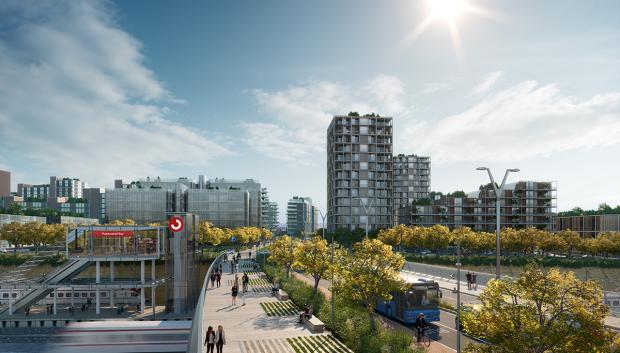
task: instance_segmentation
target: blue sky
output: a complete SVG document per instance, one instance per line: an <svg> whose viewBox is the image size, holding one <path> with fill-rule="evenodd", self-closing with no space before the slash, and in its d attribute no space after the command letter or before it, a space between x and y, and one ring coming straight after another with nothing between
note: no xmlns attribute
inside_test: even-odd
<svg viewBox="0 0 620 353"><path fill-rule="evenodd" d="M511 179L557 180L559 210L620 203L620 22L620 1L464 1L469 10L455 18L456 42L447 19L438 17L423 31L416 31L434 10L432 1L153 1L81 2L3 1L0 5L0 167L13 171L13 182L45 182L50 174L82 177L92 186L111 187L114 178L197 176L259 179L283 211L286 200L294 195L311 196L322 209L326 208L325 131L332 115L351 111L376 112L394 117L395 152L424 154L432 157L432 189L441 191L474 190L488 179L474 168L488 165L498 174L510 166L523 170Z"/></svg>

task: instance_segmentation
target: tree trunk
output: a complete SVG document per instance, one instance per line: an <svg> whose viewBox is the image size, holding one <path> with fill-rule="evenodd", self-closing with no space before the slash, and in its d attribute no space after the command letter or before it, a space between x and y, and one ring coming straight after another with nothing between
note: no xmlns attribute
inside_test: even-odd
<svg viewBox="0 0 620 353"><path fill-rule="evenodd" d="M375 332L376 330L376 326L374 314L372 309L370 305L368 305L367 310L368 308L369 318L370 322L371 332Z"/></svg>
<svg viewBox="0 0 620 353"><path fill-rule="evenodd" d="M320 280L320 277L316 278L315 276L314 281L315 279L314 288L314 293L317 293L318 292L318 288Z"/></svg>

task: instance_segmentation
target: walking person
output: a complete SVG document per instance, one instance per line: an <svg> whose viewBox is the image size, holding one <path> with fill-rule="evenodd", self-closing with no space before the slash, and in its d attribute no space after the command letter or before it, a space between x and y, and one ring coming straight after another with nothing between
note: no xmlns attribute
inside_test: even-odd
<svg viewBox="0 0 620 353"><path fill-rule="evenodd" d="M220 287L222 274L221 272L217 272L216 274L215 281L216 279L216 284L218 288Z"/></svg>
<svg viewBox="0 0 620 353"><path fill-rule="evenodd" d="M232 305L236 306L236 300L238 293L238 285L235 283L232 288L231 290L232 300Z"/></svg>
<svg viewBox="0 0 620 353"><path fill-rule="evenodd" d="M249 281L249 276L244 271L244 274L242 278L242 284L244 294L246 292L247 292Z"/></svg>
<svg viewBox="0 0 620 353"><path fill-rule="evenodd" d="M226 343L225 334L222 325L218 325L218 329L216 333L215 339L216 351L218 353L223 353L223 347Z"/></svg>
<svg viewBox="0 0 620 353"><path fill-rule="evenodd" d="M212 273L210 279L211 283L211 287L214 288L215 286L216 274L218 273L217 269L216 271Z"/></svg>
<svg viewBox="0 0 620 353"><path fill-rule="evenodd" d="M212 326L209 326L207 330L204 345L207 346L207 353L212 353L214 352L215 340L216 336Z"/></svg>
<svg viewBox="0 0 620 353"><path fill-rule="evenodd" d="M477 274L475 273L472 274L472 279L473 289L476 290L477 288Z"/></svg>
<svg viewBox="0 0 620 353"><path fill-rule="evenodd" d="M468 290L471 290L472 278L472 274L469 272L467 272L466 277L467 282L467 286Z"/></svg>

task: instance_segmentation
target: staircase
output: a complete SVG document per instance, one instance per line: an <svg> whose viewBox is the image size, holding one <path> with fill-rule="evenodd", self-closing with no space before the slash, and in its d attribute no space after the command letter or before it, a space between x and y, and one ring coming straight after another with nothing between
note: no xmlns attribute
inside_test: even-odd
<svg viewBox="0 0 620 353"><path fill-rule="evenodd" d="M52 285L57 284L64 280L69 279L81 272L89 265L90 261L81 259L77 260L71 260L49 275L38 281L42 284ZM13 312L19 311L49 295L53 290L53 288L36 288L27 290L24 295L16 299L12 304ZM10 309L6 308L0 312L0 315L8 313Z"/></svg>

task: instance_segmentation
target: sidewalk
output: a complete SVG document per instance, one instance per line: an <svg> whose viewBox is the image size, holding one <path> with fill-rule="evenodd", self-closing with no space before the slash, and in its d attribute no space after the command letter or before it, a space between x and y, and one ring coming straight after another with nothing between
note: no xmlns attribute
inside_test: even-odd
<svg viewBox="0 0 620 353"><path fill-rule="evenodd" d="M306 347L321 346L321 352L350 352L327 331L323 334L313 334L303 325L297 323L298 317L295 310L290 316L278 316L271 312L269 316L261 304L270 303L288 303L279 301L271 295L271 290L263 272L249 272L250 283L244 305L241 292L237 298L237 305L232 305L231 287L234 282L235 275L230 274L230 262L225 262L223 266L224 273L221 280L221 288L208 288L204 308L203 327L213 326L216 331L218 325L222 325L225 331L226 343L224 349L226 353L285 353L306 352ZM240 272L238 276L241 290L241 278L244 272ZM247 261L247 252L243 252L243 261ZM205 346L202 352L207 352ZM265 305L266 308L274 305Z"/></svg>

